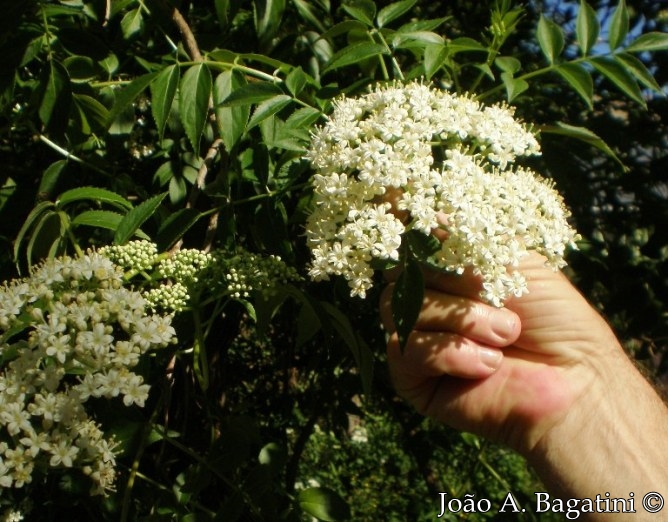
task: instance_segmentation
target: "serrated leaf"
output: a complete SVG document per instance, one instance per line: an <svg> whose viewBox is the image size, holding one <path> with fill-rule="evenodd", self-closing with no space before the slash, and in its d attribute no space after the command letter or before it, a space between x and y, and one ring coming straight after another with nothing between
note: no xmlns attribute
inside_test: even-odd
<svg viewBox="0 0 668 522"><path fill-rule="evenodd" d="M592 146L603 152L610 157L620 165L624 171L629 170L622 162L612 149L608 146L606 142L596 134L590 130L584 127L574 126L561 122L557 122L556 125L544 125L539 128L540 132L560 135L579 140Z"/></svg>
<svg viewBox="0 0 668 522"><path fill-rule="evenodd" d="M391 22L397 19L412 9L415 4L416 4L417 0L404 0L402 1L394 2L382 8L378 13L376 20L378 28L382 28Z"/></svg>
<svg viewBox="0 0 668 522"><path fill-rule="evenodd" d="M364 60L376 56L378 56L389 53L384 45L370 42L357 42L346 47L337 52L332 58L329 63L323 71L323 74L330 71L358 63Z"/></svg>
<svg viewBox="0 0 668 522"><path fill-rule="evenodd" d="M247 130L249 130L260 123L267 118L277 113L292 102L292 97L282 94L266 100L259 105L257 107L250 119L247 126Z"/></svg>
<svg viewBox="0 0 668 522"><path fill-rule="evenodd" d="M623 53L619 53L613 58L618 61L622 67L626 68L636 79L648 88L656 91L657 92L661 92L661 88L660 86L652 74L643 63L643 62L631 54Z"/></svg>
<svg viewBox="0 0 668 522"><path fill-rule="evenodd" d="M308 76L304 72L301 67L296 67L289 73L285 79L285 84L289 92L295 97L299 94L306 84L308 80Z"/></svg>
<svg viewBox="0 0 668 522"><path fill-rule="evenodd" d="M624 67L614 60L606 58L593 58L590 62L594 68L602 74L613 83L624 93L632 99L644 107L646 104L641 91L633 76Z"/></svg>
<svg viewBox="0 0 668 522"><path fill-rule="evenodd" d="M123 215L116 212L105 210L88 210L80 213L73 218L71 222L71 226L88 226L107 229L115 231L123 218Z"/></svg>
<svg viewBox="0 0 668 522"><path fill-rule="evenodd" d="M293 112L286 121L286 127L298 129L307 129L322 116L322 112L316 109L309 107L304 107Z"/></svg>
<svg viewBox="0 0 668 522"><path fill-rule="evenodd" d="M282 89L274 83L270 82L253 82L233 90L219 105L223 107L233 107L243 105L250 105L258 103L283 93Z"/></svg>
<svg viewBox="0 0 668 522"><path fill-rule="evenodd" d="M182 208L170 215L161 225L158 231L155 241L160 252L166 251L178 241L202 216L200 212L192 208Z"/></svg>
<svg viewBox="0 0 668 522"><path fill-rule="evenodd" d="M418 262L410 256L406 261L405 265L395 283L391 302L392 314L399 342L402 353L407 343L408 338L416 323L423 303L424 293L424 280L421 268Z"/></svg>
<svg viewBox="0 0 668 522"><path fill-rule="evenodd" d="M56 207L61 208L69 203L86 200L106 203L123 210L129 210L133 208L132 204L125 198L112 191L106 189L95 187L78 187L67 191L61 194L56 201Z"/></svg>
<svg viewBox="0 0 668 522"><path fill-rule="evenodd" d="M329 488L321 487L312 487L300 491L297 498L299 505L303 511L319 520L330 522L346 520L350 519L351 515L349 506L338 494Z"/></svg>
<svg viewBox="0 0 668 522"><path fill-rule="evenodd" d="M247 84L245 77L241 72L234 70L224 72L217 76L214 85L213 94L216 107L216 119L219 133L228 152L231 151L243 135L250 112L250 105L241 105L230 107L223 107L221 102L232 93L235 92Z"/></svg>
<svg viewBox="0 0 668 522"><path fill-rule="evenodd" d="M564 38L562 29L557 24L541 15L537 29L537 38L542 52L550 64L553 64L561 53L564 47Z"/></svg>
<svg viewBox="0 0 668 522"><path fill-rule="evenodd" d="M100 133L104 131L109 114L109 112L105 106L96 99L90 96L81 94L74 94L73 97L74 104L78 107L86 121L90 126L91 131L95 133Z"/></svg>
<svg viewBox="0 0 668 522"><path fill-rule="evenodd" d="M587 56L597 40L601 28L594 9L588 4L586 0L581 0L576 20L576 33L579 47L583 56Z"/></svg>
<svg viewBox="0 0 668 522"><path fill-rule="evenodd" d="M208 67L204 64L197 64L189 68L184 74L180 84L180 97L179 104L181 120L189 140L196 154L199 154L200 140L206 125L212 88L212 78Z"/></svg>
<svg viewBox="0 0 668 522"><path fill-rule="evenodd" d="M144 20L141 6L127 12L123 17L120 24L124 39L129 40L140 33L143 29L144 25Z"/></svg>
<svg viewBox="0 0 668 522"><path fill-rule="evenodd" d="M347 34L356 31L364 31L368 28L364 24L356 20L346 20L336 24L326 31L320 35L319 39L330 40L334 38L343 34Z"/></svg>
<svg viewBox="0 0 668 522"><path fill-rule="evenodd" d="M147 200L135 207L127 213L119 224L114 237L114 243L120 245L124 244L138 231L139 227L151 217L159 207L162 202L168 193L162 193Z"/></svg>
<svg viewBox="0 0 668 522"><path fill-rule="evenodd" d="M180 77L180 67L177 65L171 65L162 70L151 84L151 108L160 140L163 140L164 130L171 111L174 99L178 88Z"/></svg>
<svg viewBox="0 0 668 522"><path fill-rule="evenodd" d="M518 96L523 92L528 89L529 85L525 80L521 79L517 79L513 78L511 73L505 72L501 74L501 78L505 87L507 95L508 102L511 102Z"/></svg>
<svg viewBox="0 0 668 522"><path fill-rule="evenodd" d="M437 72L444 63L445 58L447 54L446 47L443 43L439 45L427 45L424 50L423 63L424 71L426 79L431 79L433 75Z"/></svg>
<svg viewBox="0 0 668 522"><path fill-rule="evenodd" d="M608 39L610 50L612 51L620 46L626 38L629 28L629 15L625 0L619 0L611 19L608 31Z"/></svg>
<svg viewBox="0 0 668 522"><path fill-rule="evenodd" d="M632 42L629 45L626 49L627 52L631 52L658 51L668 50L668 34L659 32L650 32L642 35Z"/></svg>
<svg viewBox="0 0 668 522"><path fill-rule="evenodd" d="M120 90L116 95L115 100L107 121L107 127L111 126L114 121L128 106L132 104L137 97L146 89L155 78L159 72L153 72L141 76L135 79L129 84Z"/></svg>
<svg viewBox="0 0 668 522"><path fill-rule="evenodd" d="M53 59L49 61L48 74L45 80L44 89L38 112L41 121L46 127L50 127L54 126L61 127L66 123L67 115L71 103L72 93L71 85L67 71L63 65Z"/></svg>
<svg viewBox="0 0 668 522"><path fill-rule="evenodd" d="M589 108L592 109L593 91L593 81L590 74L582 65L574 63L564 63L555 68L555 71L566 80L571 87L581 96Z"/></svg>
<svg viewBox="0 0 668 522"><path fill-rule="evenodd" d="M345 2L341 5L342 9L346 11L352 17L369 27L373 27L373 23L376 13L376 4L371 0L350 0Z"/></svg>

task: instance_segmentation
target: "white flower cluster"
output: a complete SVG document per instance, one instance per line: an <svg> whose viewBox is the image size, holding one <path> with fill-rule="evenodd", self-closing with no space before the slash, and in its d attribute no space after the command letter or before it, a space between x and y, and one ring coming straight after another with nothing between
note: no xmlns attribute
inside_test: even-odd
<svg viewBox="0 0 668 522"><path fill-rule="evenodd" d="M516 266L529 249L545 254L551 267L561 267L566 246L574 247L578 236L567 222L569 214L553 185L527 169L513 167L516 157L539 154L539 145L529 129L515 119L512 108L504 105L483 106L471 98L431 88L415 81L410 84L378 86L371 92L358 98L339 98L328 121L314 132L307 156L316 171L313 178L315 206L307 221L307 240L313 254L309 274L315 280L327 279L331 275L341 275L348 281L352 295L365 296L372 283L372 259L398 261L404 234L412 229L428 236L436 228L444 229L447 238L441 242L440 250L426 260L445 270L461 273L469 266L483 278L483 298L499 307L509 295L520 295L528 290L522 273L507 270L507 266Z"/></svg>
<svg viewBox="0 0 668 522"><path fill-rule="evenodd" d="M114 440L106 437L87 409L88 399L120 397L126 406L134 404L143 406L148 396L149 386L132 369L147 350L163 347L176 339L170 316L150 315L145 312L146 303L140 293L123 288L123 272L107 258L92 252L77 258L58 258L46 262L34 270L28 278L12 281L0 288L0 488L21 487L31 482L34 471L47 472L49 468L78 468L93 480L93 494L103 494L114 486L115 474Z"/></svg>

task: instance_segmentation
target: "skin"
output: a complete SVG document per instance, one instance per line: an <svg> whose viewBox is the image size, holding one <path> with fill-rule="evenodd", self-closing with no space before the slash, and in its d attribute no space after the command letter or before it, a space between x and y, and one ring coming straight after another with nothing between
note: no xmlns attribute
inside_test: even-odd
<svg viewBox="0 0 668 522"><path fill-rule="evenodd" d="M469 273L458 275L428 272L425 276L427 285L422 311L402 355L391 319L391 282L381 298L381 318L390 335L387 348L389 369L397 391L421 413L461 430L472 432L515 448L535 467L552 495L564 498L595 498L597 494L625 498L633 491L636 499L636 520L657 519L641 508L642 495L653 490L668 496L668 455L662 444L668 431L668 409L629 360L609 326L562 274L544 266L544 258L534 253L525 258L519 268L528 279L529 293L509 300L500 310L479 301L480 281ZM604 519L606 515L598 514L591 519Z"/></svg>

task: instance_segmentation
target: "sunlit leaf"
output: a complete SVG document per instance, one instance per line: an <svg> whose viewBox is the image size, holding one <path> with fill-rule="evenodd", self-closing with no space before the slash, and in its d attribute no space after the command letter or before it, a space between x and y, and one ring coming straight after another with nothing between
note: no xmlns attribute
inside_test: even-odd
<svg viewBox="0 0 668 522"><path fill-rule="evenodd" d="M276 33L281 24L286 4L286 0L253 0L255 19L255 24L258 37L262 41L267 41L273 37Z"/></svg>
<svg viewBox="0 0 668 522"><path fill-rule="evenodd" d="M171 111L174 99L178 88L180 77L180 67L177 65L171 65L163 69L151 84L151 108L160 139L163 139L164 130Z"/></svg>
<svg viewBox="0 0 668 522"><path fill-rule="evenodd" d="M668 33L654 32L650 32L642 35L628 45L625 51L632 52L659 51L668 50Z"/></svg>
<svg viewBox="0 0 668 522"><path fill-rule="evenodd" d="M507 95L508 102L511 102L518 96L523 92L528 89L529 85L525 80L521 79L517 79L513 78L512 74L505 72L501 74L501 78L505 87Z"/></svg>
<svg viewBox="0 0 668 522"><path fill-rule="evenodd" d="M198 64L189 68L184 74L180 84L180 97L179 104L181 120L189 140L195 152L199 154L200 142L207 120L212 87L212 81L209 69L205 64Z"/></svg>
<svg viewBox="0 0 668 522"><path fill-rule="evenodd" d="M605 58L593 58L590 63L597 70L618 87L622 92L635 101L643 106L647 106L638 85L634 78L623 65L611 59Z"/></svg>
<svg viewBox="0 0 668 522"><path fill-rule="evenodd" d="M139 227L151 217L159 207L163 200L167 195L167 193L162 193L151 198L143 202L128 212L119 224L114 237L114 243L121 245L125 243L138 231Z"/></svg>
<svg viewBox="0 0 668 522"><path fill-rule="evenodd" d="M346 47L337 52L332 58L323 72L323 73L347 66L355 64L372 57L389 53L384 45L370 42L357 42Z"/></svg>
<svg viewBox="0 0 668 522"><path fill-rule="evenodd" d="M347 504L337 493L330 489L323 487L312 487L300 491L298 495L298 501L299 505L303 511L321 521L332 522L346 520L350 519L351 513Z"/></svg>
<svg viewBox="0 0 668 522"><path fill-rule="evenodd" d="M384 7L379 11L376 19L377 25L380 28L384 27L391 22L399 18L413 8L417 1L418 0L404 0L392 3Z"/></svg>
<svg viewBox="0 0 668 522"><path fill-rule="evenodd" d="M639 59L632 55L627 53L619 53L614 56L614 59L619 62L621 66L625 68L640 82L648 88L656 91L657 92L661 92L661 87L650 71L647 68Z"/></svg>
<svg viewBox="0 0 668 522"><path fill-rule="evenodd" d="M127 199L112 191L106 189L95 187L79 187L69 190L61 194L56 201L56 206L60 209L69 204L75 202L83 201L100 202L106 203L123 210L127 210L132 209L132 205Z"/></svg>
<svg viewBox="0 0 668 522"><path fill-rule="evenodd" d="M258 105L247 124L247 129L250 129L261 122L268 117L275 114L292 102L292 97L282 94L264 101L259 105Z"/></svg>
<svg viewBox="0 0 668 522"><path fill-rule="evenodd" d="M302 90L308 82L308 77L301 67L296 67L291 71L285 79L285 84L288 90L293 96L297 96Z"/></svg>
<svg viewBox="0 0 668 522"><path fill-rule="evenodd" d="M373 22L376 12L376 4L371 0L349 0L342 3L341 7L352 17L369 27L373 27Z"/></svg>
<svg viewBox="0 0 668 522"><path fill-rule="evenodd" d="M564 63L555 68L555 71L565 79L568 83L582 98L590 109L592 108L593 92L593 81L590 74L582 65L575 63Z"/></svg>
<svg viewBox="0 0 668 522"><path fill-rule="evenodd" d="M71 222L72 226L87 226L106 229L115 231L123 218L122 214L116 212L105 210L87 210L76 215Z"/></svg>
<svg viewBox="0 0 668 522"><path fill-rule="evenodd" d="M445 41L443 37L433 32L425 31L417 31L415 32L398 32L393 35L391 39L391 44L393 48L399 48L406 47L407 43L436 44L444 44Z"/></svg>
<svg viewBox="0 0 668 522"><path fill-rule="evenodd" d="M564 48L564 38L562 29L557 24L541 15L538 25L536 34L541 50L550 64L554 63Z"/></svg>
<svg viewBox="0 0 668 522"><path fill-rule="evenodd" d="M581 0L576 20L576 33L579 46L583 56L587 56L597 40L601 28L594 9L588 4L586 0Z"/></svg>
<svg viewBox="0 0 668 522"><path fill-rule="evenodd" d="M231 107L243 105L250 105L258 103L284 93L282 89L274 83L270 82L254 82L239 87L232 90L229 94L218 104L223 107Z"/></svg>
<svg viewBox="0 0 668 522"><path fill-rule="evenodd" d="M608 34L608 39L610 50L614 50L622 44L626 38L629 28L629 15L625 0L619 0L617 5L614 11L609 25Z"/></svg>
<svg viewBox="0 0 668 522"><path fill-rule="evenodd" d="M125 40L129 40L131 39L142 31L144 26L144 20L141 6L127 12L123 17L121 21L121 29Z"/></svg>

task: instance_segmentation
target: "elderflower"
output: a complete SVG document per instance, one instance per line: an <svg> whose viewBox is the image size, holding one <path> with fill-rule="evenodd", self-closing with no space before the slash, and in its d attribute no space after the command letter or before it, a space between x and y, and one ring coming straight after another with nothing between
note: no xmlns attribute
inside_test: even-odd
<svg viewBox="0 0 668 522"><path fill-rule="evenodd" d="M521 273L506 268L517 266L530 249L545 255L550 266L557 270L565 264L563 257L567 247L574 248L578 235L568 224L569 213L553 184L527 169L513 166L518 157L540 154L539 144L529 128L515 119L513 109L506 105L483 106L472 98L430 88L415 81L406 85L382 85L360 98L340 97L334 103L333 112L324 125L315 130L307 156L316 172L313 177L314 207L307 220L306 235L312 254L309 274L313 280L327 279L332 275L343 276L348 282L352 295L364 297L372 285L374 260L399 262L407 232L428 235L437 227L446 231L439 247L422 260L447 271L461 273L469 267L483 279L482 298L498 307L511 295L519 296L527 292L527 284Z"/></svg>
<svg viewBox="0 0 668 522"><path fill-rule="evenodd" d="M142 295L124 287L123 272L109 259L96 252L75 258L64 257L47 261L32 271L28 278L10 281L0 288L0 368L0 487L5 488L20 488L32 481L34 472L47 473L51 469L79 469L93 480L92 494L104 494L115 486L115 440L106 437L100 426L89 417L87 403L92 398L120 398L125 405L143 406L148 396L149 386L132 370L146 351L164 347L176 339L170 315L150 315Z"/></svg>

